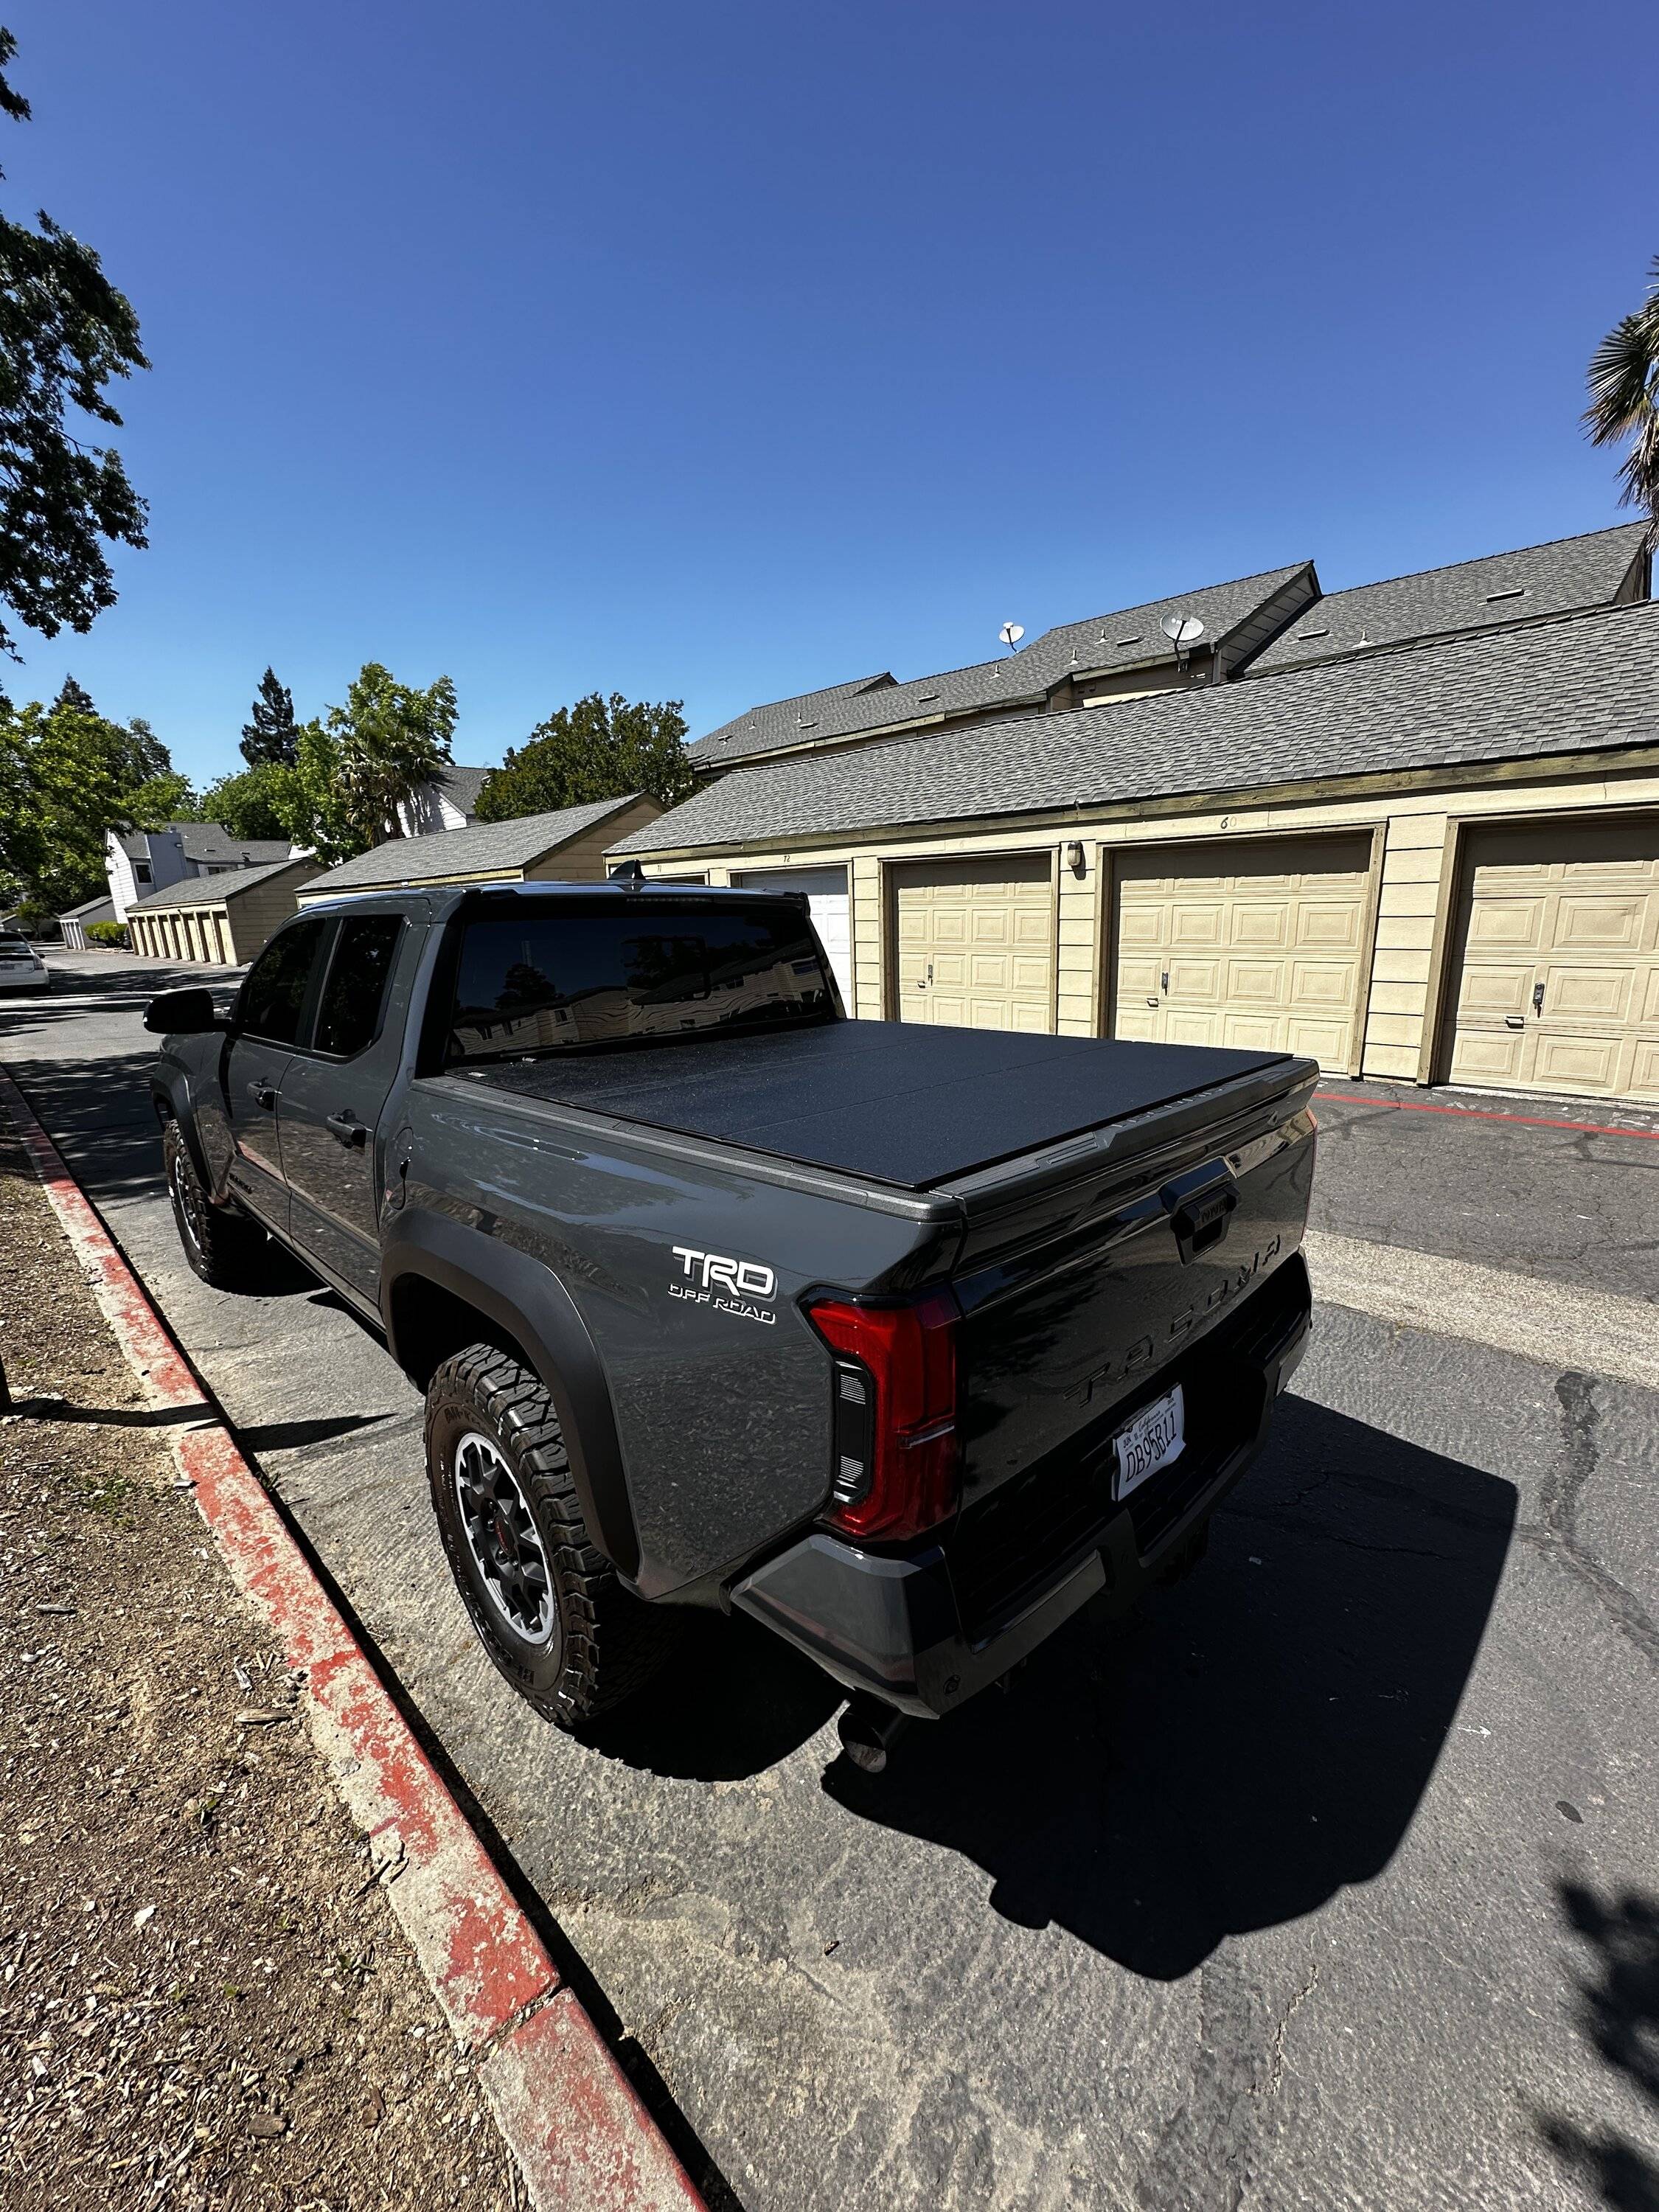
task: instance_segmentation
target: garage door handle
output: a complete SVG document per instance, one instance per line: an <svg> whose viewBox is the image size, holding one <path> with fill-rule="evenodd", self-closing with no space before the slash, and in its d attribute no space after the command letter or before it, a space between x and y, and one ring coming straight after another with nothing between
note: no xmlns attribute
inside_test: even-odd
<svg viewBox="0 0 1659 2212"><path fill-rule="evenodd" d="M368 1132L367 1127L357 1121L349 1110L326 1116L326 1126L343 1145L349 1147L365 1145Z"/></svg>
<svg viewBox="0 0 1659 2212"><path fill-rule="evenodd" d="M1163 971L1161 977L1161 990L1166 996L1170 990L1170 977L1169 971Z"/></svg>
<svg viewBox="0 0 1659 2212"><path fill-rule="evenodd" d="M260 1080L252 1080L247 1084L247 1094L259 1107L267 1111L274 1110L277 1095L276 1087Z"/></svg>
<svg viewBox="0 0 1659 2212"><path fill-rule="evenodd" d="M1546 988L1544 982L1540 981L1534 985L1532 996L1533 1006L1535 1015L1541 1015L1543 1010Z"/></svg>
<svg viewBox="0 0 1659 2212"><path fill-rule="evenodd" d="M1506 1027L1512 1030L1521 1030L1524 1029L1524 1018L1520 1016L1504 1017Z"/></svg>

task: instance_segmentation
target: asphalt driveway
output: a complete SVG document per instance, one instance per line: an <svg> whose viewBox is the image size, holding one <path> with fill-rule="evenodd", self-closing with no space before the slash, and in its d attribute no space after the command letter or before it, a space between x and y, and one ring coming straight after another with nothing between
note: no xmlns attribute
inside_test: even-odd
<svg viewBox="0 0 1659 2212"><path fill-rule="evenodd" d="M759 2212L874 2207L1464 2208L1659 2203L1652 2038L1659 2023L1658 1396L1625 1382L1504 1349L1500 1321L1482 1342L1328 1305L1269 1451L1217 1518L1210 1559L1122 1643L1077 1622L1015 1680L906 1745L890 1775L871 1780L836 1761L833 1688L755 1628L709 1623L690 1663L595 1743L574 1743L531 1717L482 1660L442 1565L424 1492L418 1401L378 1343L299 1270L275 1266L268 1297L213 1293L184 1268L161 1185L135 1007L157 980L129 963L69 956L45 1005L0 1011L0 1050L299 1524L703 2149L706 2185ZM1404 1252L1623 1301L1656 1301L1659 1141L1413 1112L1361 1086L1323 1108L1317 1224L1375 1247L1379 1282Z"/></svg>

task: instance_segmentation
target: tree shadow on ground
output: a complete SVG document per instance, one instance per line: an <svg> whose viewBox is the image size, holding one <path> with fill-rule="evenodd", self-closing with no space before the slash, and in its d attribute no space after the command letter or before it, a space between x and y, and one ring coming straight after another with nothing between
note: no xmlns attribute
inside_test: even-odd
<svg viewBox="0 0 1659 2212"><path fill-rule="evenodd" d="M1593 1952L1593 1971L1578 1981L1580 2027L1607 2066L1630 2085L1652 2110L1659 2113L1659 1899L1633 1890L1605 1899L1582 1881L1568 1880L1559 1884L1559 1897L1566 1921ZM1613 2212L1659 2212L1659 2162L1611 2128L1594 2131L1563 2117L1545 2116L1538 2123L1540 2134L1566 2167Z"/></svg>
<svg viewBox="0 0 1659 2212"><path fill-rule="evenodd" d="M1171 1980L1191 1972L1229 1935L1297 1918L1383 1869L1407 1832L1456 1711L1497 1590L1515 1519L1513 1486L1308 1401L1282 1401L1271 1449L1218 1515L1210 1557L1187 1582L1157 1595L1133 1632L1111 1644L1087 1614L1077 1618L1000 1692L988 1692L940 1726L911 1730L884 1774L871 1778L841 1759L826 1773L824 1788L855 1814L960 1851L993 1875L992 1907L1022 1925L1058 1923L1139 1976Z"/></svg>

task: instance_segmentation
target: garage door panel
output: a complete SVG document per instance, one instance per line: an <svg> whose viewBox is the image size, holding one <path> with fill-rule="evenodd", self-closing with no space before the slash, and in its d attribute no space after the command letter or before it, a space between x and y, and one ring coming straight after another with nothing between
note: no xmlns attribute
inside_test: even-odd
<svg viewBox="0 0 1659 2212"><path fill-rule="evenodd" d="M1235 959L1227 963L1227 997L1233 1002L1256 1000L1275 1005L1286 1001L1288 979L1283 963ZM1176 973L1171 971L1172 989L1176 985Z"/></svg>
<svg viewBox="0 0 1659 2212"><path fill-rule="evenodd" d="M1345 1073L1350 1063L1363 980L1360 960L1370 863L1370 835L1346 833L1339 837L1244 841L1119 854L1114 860L1117 882L1114 1034L1276 1051L1313 1051L1326 1066ZM1212 963L1196 957L1210 943L1226 951Z"/></svg>
<svg viewBox="0 0 1659 2212"><path fill-rule="evenodd" d="M1546 974L1546 1004L1555 1016L1594 1023L1614 1023L1622 1026L1629 1018L1632 994L1637 980L1632 968L1549 969Z"/></svg>
<svg viewBox="0 0 1659 2212"><path fill-rule="evenodd" d="M1534 972L1531 967L1493 964L1466 969L1460 995L1460 1019L1465 1015L1521 1016L1528 1009Z"/></svg>
<svg viewBox="0 0 1659 2212"><path fill-rule="evenodd" d="M1598 899L1564 896L1559 902L1558 923L1553 939L1559 949L1621 947L1633 950L1642 942L1647 901L1637 894L1613 899Z"/></svg>
<svg viewBox="0 0 1659 2212"><path fill-rule="evenodd" d="M1460 894L1456 953L1460 970L1448 1070L1453 1080L1496 1087L1552 1091L1574 1096L1659 1098L1659 817L1615 823L1566 822L1477 833L1470 837Z"/></svg>

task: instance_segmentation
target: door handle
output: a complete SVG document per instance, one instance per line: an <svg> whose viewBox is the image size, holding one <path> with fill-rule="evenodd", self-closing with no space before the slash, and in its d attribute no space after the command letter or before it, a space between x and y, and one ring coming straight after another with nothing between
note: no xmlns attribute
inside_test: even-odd
<svg viewBox="0 0 1659 2212"><path fill-rule="evenodd" d="M351 1113L348 1110L325 1116L325 1125L343 1146L349 1147L364 1146L368 1133L367 1127L358 1122Z"/></svg>
<svg viewBox="0 0 1659 2212"><path fill-rule="evenodd" d="M1532 1000L1534 1014L1541 1016L1543 1009L1546 988L1544 982L1539 981L1533 988Z"/></svg>
<svg viewBox="0 0 1659 2212"><path fill-rule="evenodd" d="M276 1087L259 1079L249 1082L246 1087L248 1096L262 1109L268 1111L274 1110L277 1095Z"/></svg>
<svg viewBox="0 0 1659 2212"><path fill-rule="evenodd" d="M1164 970L1161 975L1161 989L1163 994L1166 995L1170 993L1170 975L1169 971Z"/></svg>

